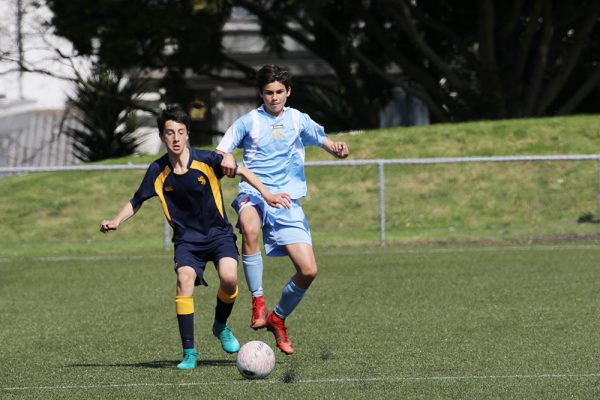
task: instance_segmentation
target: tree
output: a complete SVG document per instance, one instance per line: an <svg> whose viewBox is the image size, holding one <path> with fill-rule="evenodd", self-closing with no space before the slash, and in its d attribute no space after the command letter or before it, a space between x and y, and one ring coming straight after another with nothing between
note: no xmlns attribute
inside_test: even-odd
<svg viewBox="0 0 600 400"><path fill-rule="evenodd" d="M233 4L246 8L261 20L262 30L274 50L282 51L283 36L288 35L328 63L333 69L354 111L367 110L373 99L385 100L384 87L398 86L425 102L434 118L440 121L551 115L573 112L593 90L597 91L600 78L600 25L599 20L600 2L593 0L562 1L558 0L455 1L433 0L367 0L363 1L341 0L306 1L232 0Z"/></svg>
<svg viewBox="0 0 600 400"><path fill-rule="evenodd" d="M68 101L70 112L64 117L73 120L64 125L63 133L73 139L74 145L74 155L79 159L85 162L101 160L129 155L134 153L139 143L133 133L139 126L134 110L142 107L135 104L137 98L144 90L140 80L123 78L121 73L113 71L101 66L96 66L94 71L87 80L78 82L76 93Z"/></svg>
<svg viewBox="0 0 600 400"><path fill-rule="evenodd" d="M79 53L94 56L118 71L134 66L165 71L169 81L167 97L181 91L189 80L186 71L222 80L235 80L252 86L254 70L235 58L222 47L223 27L234 7L244 8L258 19L269 52L280 55L283 63L288 55L283 42L287 36L327 63L335 74L326 80L323 76L301 77L296 81L293 102L301 102L332 129L352 129L378 126L379 111L386 102L392 88L399 87L425 104L434 120L443 121L553 115L594 109L589 100L597 97L600 78L600 3L596 0L503 0L427 0L185 0L174 2L147 0L120 1L116 0L47 0L55 16L53 20L57 33L70 40Z"/></svg>
<svg viewBox="0 0 600 400"><path fill-rule="evenodd" d="M46 0L54 15L52 22L56 29L56 33L72 42L74 47L80 54L94 57L114 70L125 71L130 68L164 71L171 81L183 83L188 69L200 75L209 75L229 64L240 65L224 53L222 47L222 28L229 15L230 9L227 1L217 0L193 0L171 1L139 0L122 1L116 0L101 0L93 2L86 0ZM248 73L252 70L246 66ZM172 90L182 90L178 87Z"/></svg>
<svg viewBox="0 0 600 400"><path fill-rule="evenodd" d="M222 28L230 13L229 2L220 0L187 0L175 1L133 0L125 2L116 0L100 0L93 2L86 0L46 0L54 15L52 21L57 34L69 40L79 54L92 57L113 70L126 73L131 69L142 70L154 78L158 77L159 81L154 80L152 90L161 89L163 103L177 103L185 107L194 99L190 78L204 76L222 79L220 71L231 68L241 74L241 80L245 82L256 73L253 69L238 62L222 50ZM214 132L210 128L194 126L192 140L195 145L206 144Z"/></svg>

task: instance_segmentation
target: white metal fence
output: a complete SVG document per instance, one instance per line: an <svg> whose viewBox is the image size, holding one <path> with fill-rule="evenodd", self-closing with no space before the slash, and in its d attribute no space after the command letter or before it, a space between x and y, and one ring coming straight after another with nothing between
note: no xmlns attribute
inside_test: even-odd
<svg viewBox="0 0 600 400"><path fill-rule="evenodd" d="M357 166L365 165L378 167L379 222L379 241L381 246L385 246L386 241L385 232L386 219L385 208L385 165L426 165L472 163L496 163L519 162L578 161L594 160L598 162L598 187L597 206L600 211L600 154L585 154L583 155L543 155L509 156L469 157L423 158L391 159L355 160L320 161L306 162L306 168L324 166L332 167ZM0 167L0 175L36 172L85 171L128 170L147 170L148 164L121 164L119 165L81 165L59 166L27 167ZM164 245L166 251L170 248L170 228L165 219L164 230Z"/></svg>

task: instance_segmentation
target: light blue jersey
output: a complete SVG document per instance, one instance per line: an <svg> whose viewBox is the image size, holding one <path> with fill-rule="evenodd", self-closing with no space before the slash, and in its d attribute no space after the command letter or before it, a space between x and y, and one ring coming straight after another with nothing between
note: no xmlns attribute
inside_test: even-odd
<svg viewBox="0 0 600 400"><path fill-rule="evenodd" d="M262 106L238 118L226 132L217 149L224 152L231 153L237 148L244 148L243 160L244 166L252 171L272 193L288 193L293 200L306 196L307 188L304 170L305 146L322 146L326 136L323 127L312 120L308 115L290 107L285 107L281 115L277 117L271 116ZM239 191L243 193L256 193L255 189L243 180L239 186Z"/></svg>

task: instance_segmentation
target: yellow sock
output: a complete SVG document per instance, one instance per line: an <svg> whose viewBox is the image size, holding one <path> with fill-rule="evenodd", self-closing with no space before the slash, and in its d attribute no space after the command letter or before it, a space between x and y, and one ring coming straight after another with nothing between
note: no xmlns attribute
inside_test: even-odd
<svg viewBox="0 0 600 400"><path fill-rule="evenodd" d="M192 314L194 313L194 300L193 296L176 296L176 311L177 315L181 315Z"/></svg>

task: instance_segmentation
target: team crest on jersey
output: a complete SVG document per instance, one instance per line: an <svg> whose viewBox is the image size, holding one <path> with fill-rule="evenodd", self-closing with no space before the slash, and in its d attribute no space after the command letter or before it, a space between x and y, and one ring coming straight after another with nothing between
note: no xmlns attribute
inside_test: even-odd
<svg viewBox="0 0 600 400"><path fill-rule="evenodd" d="M283 138L283 136L280 130L275 130L273 133L273 139L275 140L279 140Z"/></svg>
<svg viewBox="0 0 600 400"><path fill-rule="evenodd" d="M165 192L173 192L174 190L173 186L167 186L164 188Z"/></svg>
<svg viewBox="0 0 600 400"><path fill-rule="evenodd" d="M273 139L275 140L279 140L283 138L282 132L281 131L284 127L284 125L282 124L273 124L270 126L273 131Z"/></svg>
<svg viewBox="0 0 600 400"><path fill-rule="evenodd" d="M204 176L200 176L199 178L198 176L198 180L202 185L206 185L206 180Z"/></svg>

